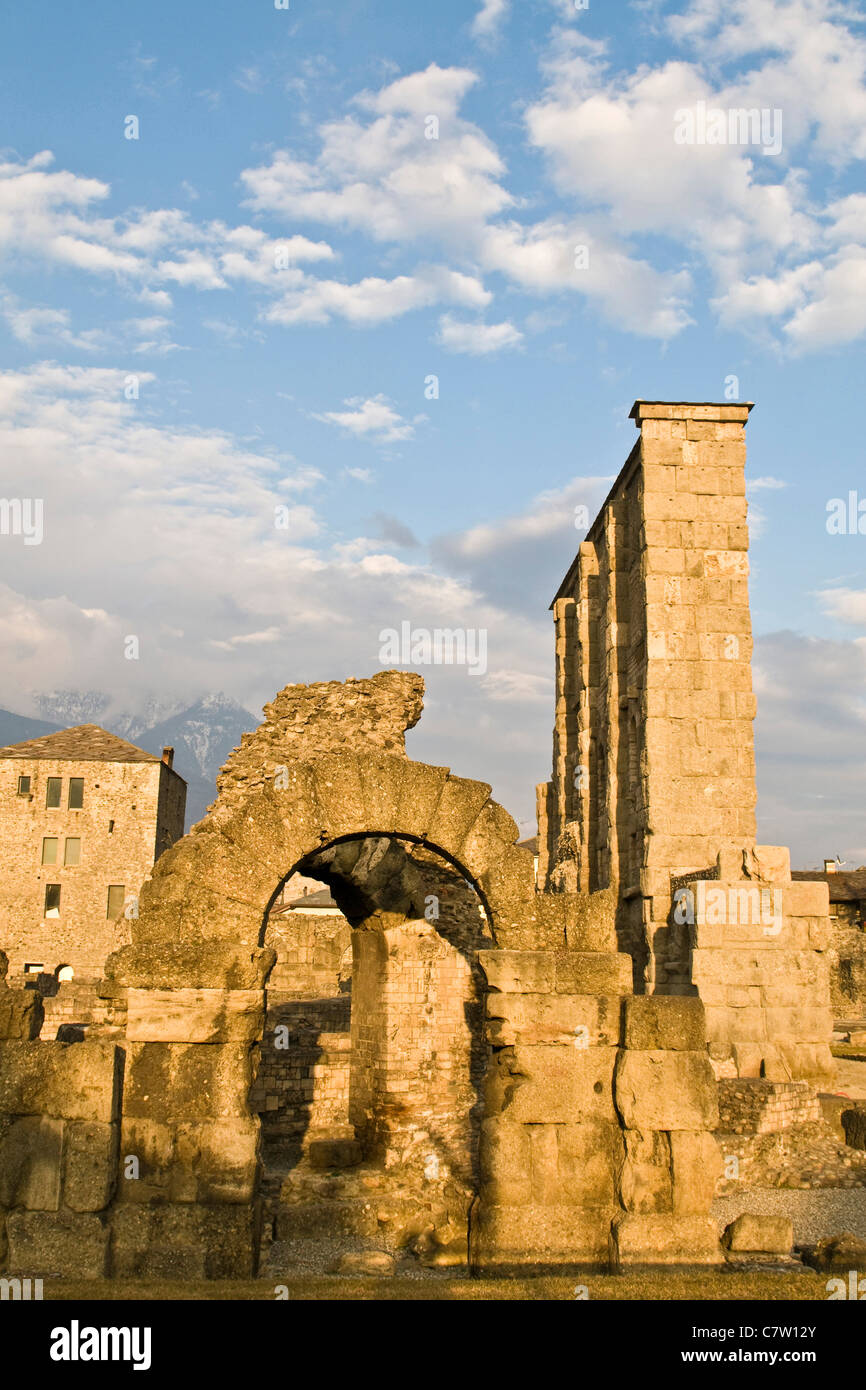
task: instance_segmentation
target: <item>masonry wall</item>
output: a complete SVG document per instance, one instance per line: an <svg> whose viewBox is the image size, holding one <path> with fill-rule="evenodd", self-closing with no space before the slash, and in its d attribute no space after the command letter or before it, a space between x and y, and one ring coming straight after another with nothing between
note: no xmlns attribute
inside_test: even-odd
<svg viewBox="0 0 866 1390"><path fill-rule="evenodd" d="M539 787L540 881L554 891L588 892L612 885L617 890L617 944L632 958L634 991L677 995L698 992L708 1005L708 1038L718 1064L734 1066L734 1074L826 1081L831 1076L827 912L826 895L802 908L814 885L791 883L787 850L756 846L751 627L749 612L744 433L749 405L638 402L631 412L641 434L553 602L556 642L556 704L552 781ZM779 925L768 934L758 921L756 938L738 918L708 923L677 915L675 897L679 884L717 879L785 898Z"/></svg>
<svg viewBox="0 0 866 1390"><path fill-rule="evenodd" d="M39 964L50 974L63 964L72 966L77 977L98 978L108 954L129 940L129 922L107 917L109 885L123 885L127 895L136 895L154 863L155 856L182 834L185 783L161 762L66 761L0 758L0 834L4 847L4 863L0 883L0 947L8 953L12 975L19 975L27 964ZM56 918L45 915L45 890L48 883L61 885L60 911ZM69 779L75 776L84 780L83 808L68 808ZM62 778L60 808L46 808L47 778ZM58 863L42 865L42 848L45 837L58 839ZM80 839L80 864L64 865L66 839ZM17 796L18 779L23 775L31 778L29 796Z"/></svg>

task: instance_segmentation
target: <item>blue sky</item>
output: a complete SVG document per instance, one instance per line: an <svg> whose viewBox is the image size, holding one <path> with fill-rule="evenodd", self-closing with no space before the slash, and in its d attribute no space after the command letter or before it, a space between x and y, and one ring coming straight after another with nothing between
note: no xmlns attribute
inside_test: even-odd
<svg viewBox="0 0 866 1390"><path fill-rule="evenodd" d="M429 668L426 716L410 738L410 753L486 780L528 831L535 783L549 774L553 641L547 606L578 542L574 506L597 507L634 441L633 399L722 399L729 376L756 406L748 426L760 833L809 865L829 853L866 862L862 791L866 780L866 536L827 534L827 501L866 487L860 438L866 305L866 31L862 9L828 0L678 0L675 4L556 0L446 0L433 6L386 3L162 3L134 6L17 6L5 15L0 77L0 439L3 495L44 497L45 541L38 547L4 536L0 545L0 701L26 713L36 692L57 687L106 689L126 709L156 692L178 697L222 689L255 710L287 681L341 678L377 671L380 629L401 623L487 629L489 674ZM782 112L782 151L770 155L759 144L677 145L676 114L699 103ZM127 635L140 637L139 660L123 658ZM289 507L287 530L274 528L274 506ZM575 268L574 246L589 247L589 267Z"/></svg>

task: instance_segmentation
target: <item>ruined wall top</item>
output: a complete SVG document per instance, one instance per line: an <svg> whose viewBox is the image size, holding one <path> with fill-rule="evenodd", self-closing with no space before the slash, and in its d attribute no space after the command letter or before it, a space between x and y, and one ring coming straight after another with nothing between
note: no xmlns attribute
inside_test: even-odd
<svg viewBox="0 0 866 1390"><path fill-rule="evenodd" d="M223 805L236 803L239 798L271 778L275 766L350 749L371 749L405 756L405 733L419 721L423 707L424 681L417 673L389 670L367 679L287 685L263 709L265 720L253 733L246 733L221 769L217 779L218 800Z"/></svg>

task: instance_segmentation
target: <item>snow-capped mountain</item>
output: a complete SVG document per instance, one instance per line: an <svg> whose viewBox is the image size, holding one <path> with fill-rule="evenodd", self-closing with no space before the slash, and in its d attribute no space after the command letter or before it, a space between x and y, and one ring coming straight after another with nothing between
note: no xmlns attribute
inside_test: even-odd
<svg viewBox="0 0 866 1390"><path fill-rule="evenodd" d="M32 700L42 718L31 718L0 709L0 747L20 742L78 724L94 723L158 756L166 745L175 748L174 769L187 781L186 827L201 819L208 805L214 800L216 775L244 732L253 730L260 721L235 700L221 693L203 695L192 704L151 696L137 713L114 708L111 698L102 692L63 690L35 694Z"/></svg>

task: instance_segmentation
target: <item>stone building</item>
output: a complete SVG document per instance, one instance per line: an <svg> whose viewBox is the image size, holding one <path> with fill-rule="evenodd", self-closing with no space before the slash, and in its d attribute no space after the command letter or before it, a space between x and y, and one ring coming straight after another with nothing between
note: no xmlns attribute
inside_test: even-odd
<svg viewBox="0 0 866 1390"><path fill-rule="evenodd" d="M792 880L816 880L825 882L828 888L830 908L831 944L829 953L831 964L831 1000L836 1020L866 1020L866 867L848 870L838 868L834 860L826 859L823 871L806 870L792 871Z"/></svg>
<svg viewBox="0 0 866 1390"><path fill-rule="evenodd" d="M552 781L538 787L539 881L554 891L588 893L610 887L617 893L617 942L631 956L636 993L699 994L706 1006L711 1055L722 1074L824 1082L832 1078L828 898L825 882L792 880L787 849L756 845L751 626L748 593L748 546L744 432L751 404L638 401L631 410L639 437L552 602L556 637L556 703Z"/></svg>
<svg viewBox="0 0 866 1390"><path fill-rule="evenodd" d="M94 725L82 725L0 749L0 831L4 848L0 885L0 939L9 958L11 975L82 981L100 978L108 955L129 938L129 921L141 886L157 858L183 835L186 783L172 767L172 749L165 749L161 759Z"/></svg>

